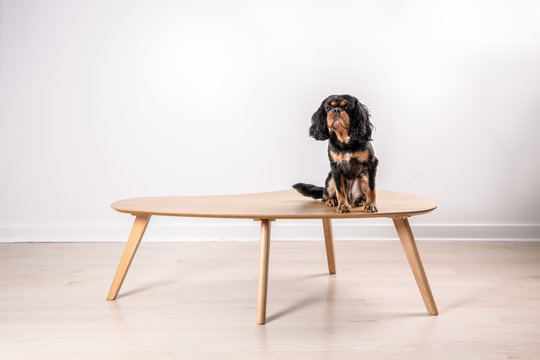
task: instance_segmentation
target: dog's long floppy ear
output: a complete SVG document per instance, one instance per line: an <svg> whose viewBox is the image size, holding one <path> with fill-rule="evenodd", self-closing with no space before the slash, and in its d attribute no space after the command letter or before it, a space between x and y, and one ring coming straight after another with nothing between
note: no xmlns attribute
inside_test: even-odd
<svg viewBox="0 0 540 360"><path fill-rule="evenodd" d="M324 106L326 99L325 99L317 110L312 116L311 121L311 125L309 129L309 135L317 140L325 140L329 139L330 135L328 128L327 121L327 114Z"/></svg>
<svg viewBox="0 0 540 360"><path fill-rule="evenodd" d="M348 135L352 138L365 140L370 141L372 140L371 136L372 134L373 126L370 120L370 115L369 111L366 106L361 103L355 98L355 108L353 114L353 118L351 122L351 126Z"/></svg>

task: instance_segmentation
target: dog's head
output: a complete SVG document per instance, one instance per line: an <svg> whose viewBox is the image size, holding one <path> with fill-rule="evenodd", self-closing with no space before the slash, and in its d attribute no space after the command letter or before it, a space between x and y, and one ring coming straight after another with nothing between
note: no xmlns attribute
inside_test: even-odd
<svg viewBox="0 0 540 360"><path fill-rule="evenodd" d="M369 119L370 115L368 109L354 97L350 95L332 95L323 100L317 111L313 114L309 131L309 135L317 140L325 140L330 138L331 132L335 132L341 142L348 142L352 139L370 141L373 127Z"/></svg>

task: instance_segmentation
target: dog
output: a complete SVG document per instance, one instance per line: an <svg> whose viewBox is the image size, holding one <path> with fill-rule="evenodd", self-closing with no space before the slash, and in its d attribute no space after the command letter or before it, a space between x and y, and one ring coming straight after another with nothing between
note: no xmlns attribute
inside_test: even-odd
<svg viewBox="0 0 540 360"><path fill-rule="evenodd" d="M365 211L371 213L377 212L375 182L379 160L375 156L371 143L373 127L371 122L369 110L356 97L349 95L331 95L322 101L321 105L312 116L309 131L309 135L317 140L323 141L329 139L328 148L328 155L331 169L326 179L324 188L299 182L292 187L305 196L321 200L331 207L337 206L337 212L344 213L350 212L353 206L363 206Z"/></svg>

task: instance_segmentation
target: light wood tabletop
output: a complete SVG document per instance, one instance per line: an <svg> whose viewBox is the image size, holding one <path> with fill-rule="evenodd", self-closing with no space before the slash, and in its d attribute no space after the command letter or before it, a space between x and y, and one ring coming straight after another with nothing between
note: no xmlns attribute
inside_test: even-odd
<svg viewBox="0 0 540 360"><path fill-rule="evenodd" d="M139 214L190 217L261 219L297 219L352 218L391 217L408 217L427 213L435 209L436 203L418 196L393 191L377 190L377 200L378 212L372 213L365 212L362 207L353 207L352 211L347 213L338 213L335 207L328 207L321 201L305 197L292 189L279 191L249 194L210 196L182 196L133 198L114 202L111 207L118 211L135 215Z"/></svg>
<svg viewBox="0 0 540 360"><path fill-rule="evenodd" d="M337 212L335 207L329 207L320 201L304 197L294 190L287 190L261 193L213 196L187 196L147 197L127 199L114 202L111 206L117 211L134 215L135 220L107 297L108 300L115 300L122 285L151 217L155 215L163 216L252 219L261 221L258 288L256 320L259 325L266 323L266 308L271 228L270 222L280 219L321 219L328 263L329 274L336 274L336 266L333 235L331 219L388 217L392 219L428 312L433 315L437 315L438 311L424 270L408 220L410 216L420 215L433 211L436 207L435 203L422 197L391 191L377 190L377 202L378 212L371 213L364 211L363 207L353 207L352 211L345 213Z"/></svg>

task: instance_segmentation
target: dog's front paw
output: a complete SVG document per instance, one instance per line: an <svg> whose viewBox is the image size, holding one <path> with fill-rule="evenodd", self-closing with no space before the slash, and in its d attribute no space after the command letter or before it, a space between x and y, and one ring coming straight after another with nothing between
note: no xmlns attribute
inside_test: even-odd
<svg viewBox="0 0 540 360"><path fill-rule="evenodd" d="M352 209L350 205L346 204L340 204L337 209L337 212L344 213L350 212Z"/></svg>
<svg viewBox="0 0 540 360"><path fill-rule="evenodd" d="M337 206L337 199L335 198L328 198L325 202L326 205L330 207L334 207Z"/></svg>
<svg viewBox="0 0 540 360"><path fill-rule="evenodd" d="M376 203L366 203L364 207L364 211L371 213L378 212L378 210L375 204Z"/></svg>

